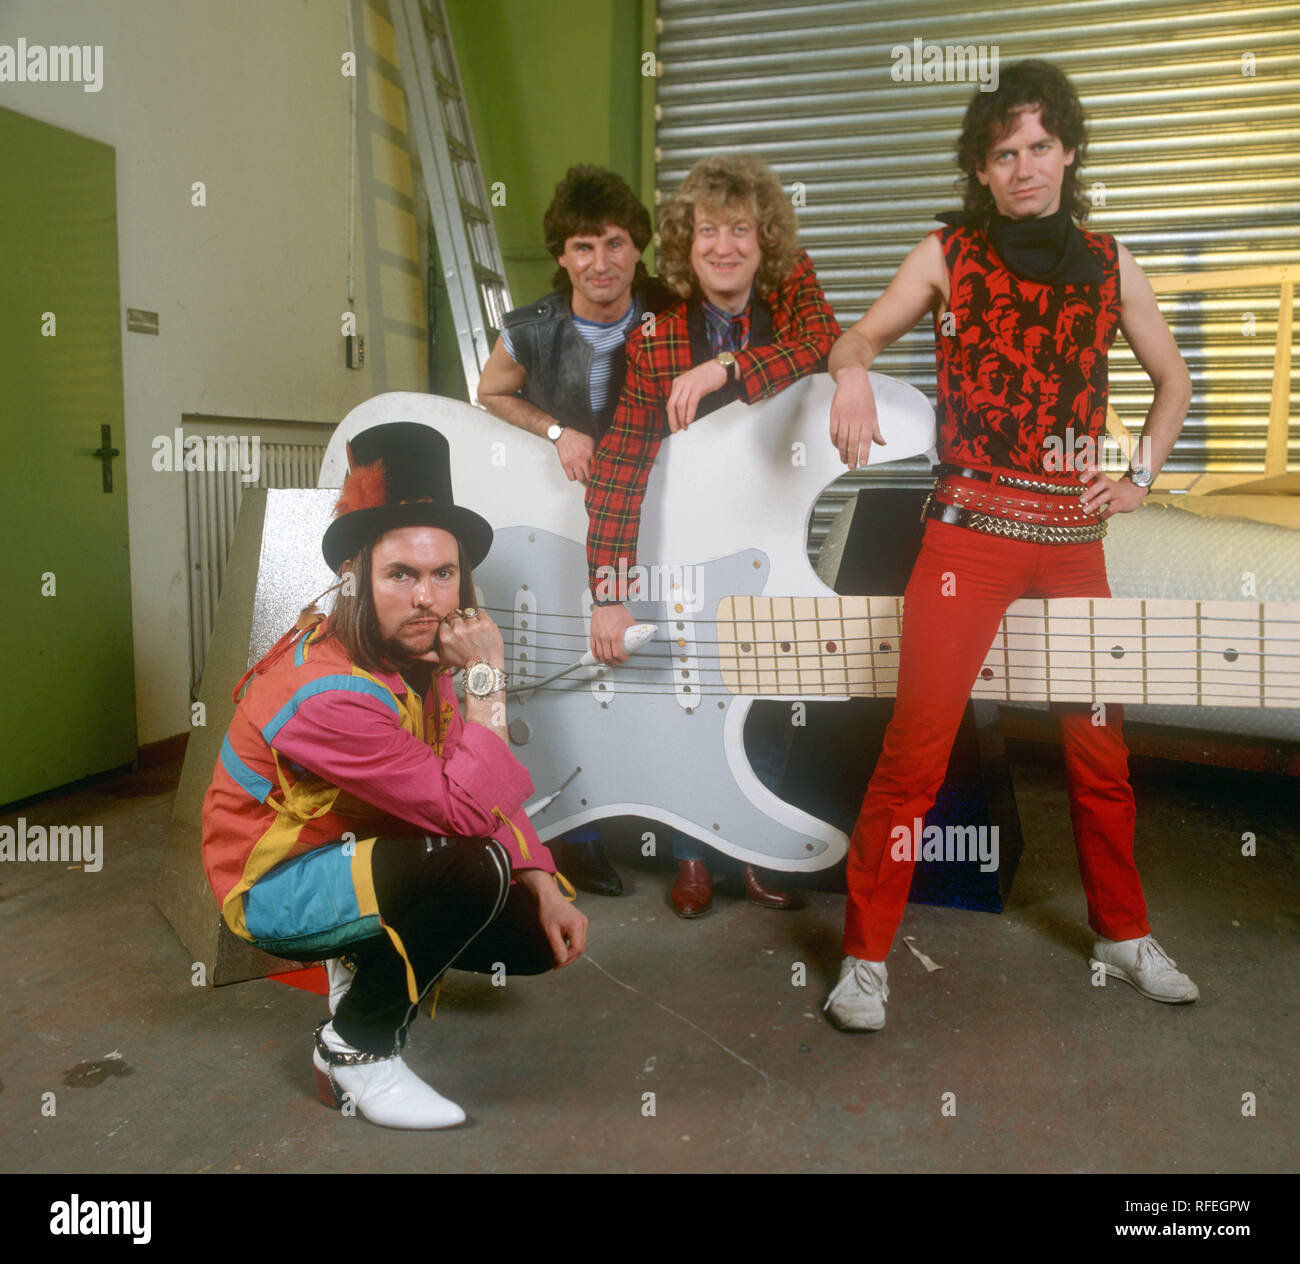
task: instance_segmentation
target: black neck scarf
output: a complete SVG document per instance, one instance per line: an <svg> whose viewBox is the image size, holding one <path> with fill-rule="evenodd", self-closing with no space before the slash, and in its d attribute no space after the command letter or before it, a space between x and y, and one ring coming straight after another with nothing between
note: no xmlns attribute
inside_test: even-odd
<svg viewBox="0 0 1300 1264"><path fill-rule="evenodd" d="M1074 224L1068 207L1063 206L1051 216L1014 219L995 213L983 228L994 249L1013 274L1023 279L1052 286L1080 284L1100 284L1104 279L1104 271L1100 262L1086 244L1081 230ZM981 227L975 217L965 212L943 212L936 217L942 222L959 227Z"/></svg>

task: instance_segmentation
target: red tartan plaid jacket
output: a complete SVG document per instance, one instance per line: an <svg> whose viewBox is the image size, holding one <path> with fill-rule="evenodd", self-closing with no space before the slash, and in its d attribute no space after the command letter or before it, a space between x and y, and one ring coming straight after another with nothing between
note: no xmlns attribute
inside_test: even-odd
<svg viewBox="0 0 1300 1264"><path fill-rule="evenodd" d="M627 341L627 371L622 394L612 424L595 453L584 498L589 516L587 547L590 586L594 595L602 567L617 575L619 559L625 557L628 570L635 565L642 503L650 472L662 440L668 436L667 403L673 379L703 360L693 360L685 299L660 313L650 337L638 329ZM772 293L759 295L771 310L771 342L736 352L737 385L733 395L751 404L775 394L802 377L824 369L829 352L841 330L817 280L810 257L800 251L794 268ZM722 390L702 402L726 401Z"/></svg>

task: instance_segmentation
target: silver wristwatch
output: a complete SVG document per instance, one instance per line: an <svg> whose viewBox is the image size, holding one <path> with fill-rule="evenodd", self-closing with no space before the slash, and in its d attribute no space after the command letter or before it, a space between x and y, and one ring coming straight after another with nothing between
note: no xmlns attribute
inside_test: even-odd
<svg viewBox="0 0 1300 1264"><path fill-rule="evenodd" d="M546 437L553 443L557 442L563 432L564 427L557 423L553 423L547 428Z"/></svg>
<svg viewBox="0 0 1300 1264"><path fill-rule="evenodd" d="M1154 480L1154 475L1150 469L1139 465L1131 464L1126 472L1126 477L1137 486L1141 488L1150 488Z"/></svg>
<svg viewBox="0 0 1300 1264"><path fill-rule="evenodd" d="M492 666L484 660L476 660L468 665L465 672L465 684L467 695L479 699L485 699L505 689L508 679L506 672Z"/></svg>

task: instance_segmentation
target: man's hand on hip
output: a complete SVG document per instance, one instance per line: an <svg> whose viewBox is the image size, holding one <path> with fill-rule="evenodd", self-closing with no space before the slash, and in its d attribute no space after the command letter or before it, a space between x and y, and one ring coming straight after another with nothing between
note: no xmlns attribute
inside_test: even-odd
<svg viewBox="0 0 1300 1264"><path fill-rule="evenodd" d="M1080 475L1080 480L1090 486L1080 499L1080 506L1085 513L1097 513L1103 522L1116 513L1125 513L1133 511L1145 500L1148 489L1140 487L1127 478L1113 479L1096 469L1085 469Z"/></svg>

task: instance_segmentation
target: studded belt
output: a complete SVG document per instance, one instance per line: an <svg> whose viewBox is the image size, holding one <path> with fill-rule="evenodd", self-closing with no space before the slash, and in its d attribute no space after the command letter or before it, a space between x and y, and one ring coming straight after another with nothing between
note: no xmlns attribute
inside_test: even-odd
<svg viewBox="0 0 1300 1264"><path fill-rule="evenodd" d="M1031 542L1059 544L1087 543L1102 540L1107 526L1094 515L1084 511L1076 500L1087 489L1076 482L1058 484L996 472L940 465L936 484L923 509L922 520L929 518L997 536Z"/></svg>

